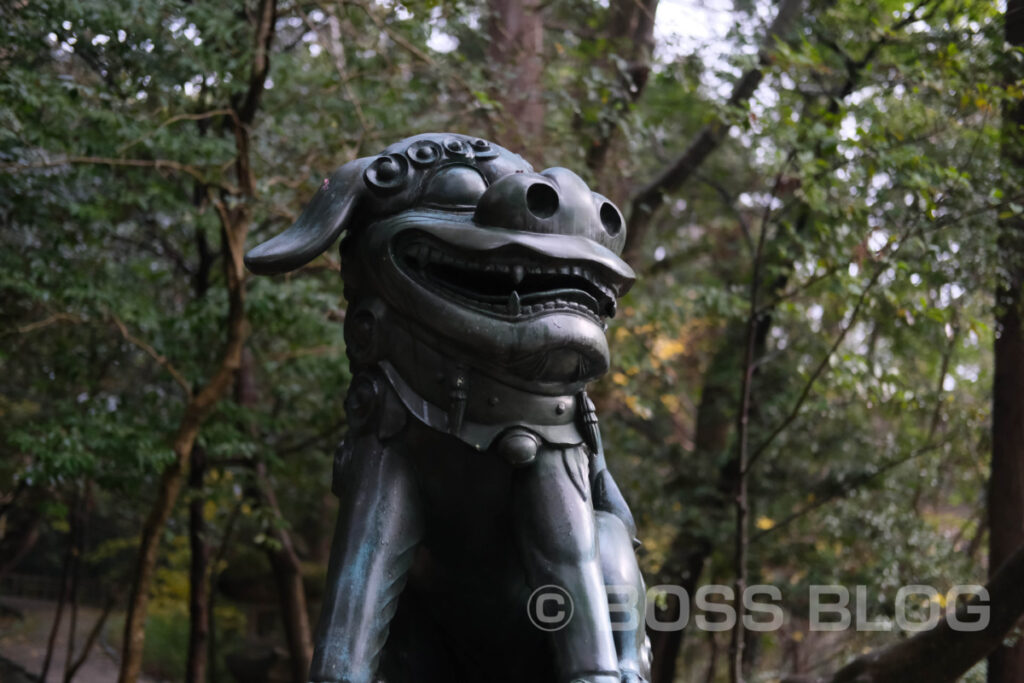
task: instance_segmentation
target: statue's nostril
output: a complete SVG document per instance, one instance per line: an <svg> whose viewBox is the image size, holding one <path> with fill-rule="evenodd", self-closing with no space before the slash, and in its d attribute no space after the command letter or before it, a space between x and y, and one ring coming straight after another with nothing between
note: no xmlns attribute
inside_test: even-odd
<svg viewBox="0 0 1024 683"><path fill-rule="evenodd" d="M554 188L545 183L535 183L527 189L526 196L527 209L535 216L542 219L551 217L559 209L559 200L557 192Z"/></svg>
<svg viewBox="0 0 1024 683"><path fill-rule="evenodd" d="M621 214L611 203L606 201L600 206L600 218L603 225L609 234L614 236L622 229L623 221Z"/></svg>

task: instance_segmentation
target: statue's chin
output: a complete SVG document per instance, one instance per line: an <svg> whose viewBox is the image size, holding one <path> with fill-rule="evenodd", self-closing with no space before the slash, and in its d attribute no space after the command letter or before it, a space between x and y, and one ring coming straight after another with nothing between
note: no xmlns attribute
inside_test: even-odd
<svg viewBox="0 0 1024 683"><path fill-rule="evenodd" d="M539 389L547 393L562 393L574 391L605 373L609 365L609 354L603 326L578 313L551 312L519 320L501 320L489 317L421 289L410 289L404 295L388 299L389 307L428 338L431 346L447 355L460 359L488 374L528 390Z"/></svg>

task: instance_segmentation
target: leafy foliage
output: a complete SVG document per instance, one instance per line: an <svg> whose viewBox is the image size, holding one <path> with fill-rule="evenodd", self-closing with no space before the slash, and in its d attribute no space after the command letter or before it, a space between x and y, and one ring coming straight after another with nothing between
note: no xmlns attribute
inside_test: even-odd
<svg viewBox="0 0 1024 683"><path fill-rule="evenodd" d="M759 61L760 25L768 8L741 2L723 56L661 52L641 94L629 87L630 45L609 35L607 3L558 0L546 6L544 93L547 113L537 164L574 166L624 200L671 161L709 120L724 119L728 129L719 149L657 214L635 265L641 277L610 329L616 368L595 387L612 468L635 508L645 543L642 560L653 583L679 581L679 555L704 542L710 549L702 582L727 582L733 577L728 471L735 455L746 324L761 326L750 426L751 565L757 580L784 585L786 608L799 620L810 584L867 585L871 615L891 615L891 594L898 585L966 583L981 579L992 330L990 293L1003 278L995 219L1021 213L1020 188L999 165L1002 107L1022 97L1021 83L1004 84L1002 32L997 5L953 0L809 3L794 28ZM225 339L227 254L219 209L244 205L252 212L252 243L283 229L330 168L417 131L449 128L490 135L503 117L502 95L489 86L487 5L471 2L283 4L278 8L269 79L250 129L253 193L240 192L235 117L244 103L253 55L252 4L88 2L20 2L0 12L0 226L0 497L44 514L93 481L106 540L124 539L113 519L140 526L162 472L174 459L172 439L191 392L213 374ZM346 311L334 259L326 257L290 277L245 283L256 400L222 401L198 434L209 468L196 495L206 502L211 543L224 549L221 571L288 528L312 573L322 572L324 539L330 534L330 452L344 429L343 398L349 378L339 324ZM185 506L170 520L159 588L163 604L183 609L187 594L164 589L184 579ZM814 646L795 628L764 638L756 667L786 669L782 651ZM761 64L765 76L750 102L722 105L740 73ZM114 552L87 570L106 577L128 575L130 554ZM603 136L619 141L607 166L592 165L585 151ZM283 518L259 499L258 467L268 467ZM840 642L839 657L882 640ZM62 541L64 530L50 526L51 542Z"/></svg>

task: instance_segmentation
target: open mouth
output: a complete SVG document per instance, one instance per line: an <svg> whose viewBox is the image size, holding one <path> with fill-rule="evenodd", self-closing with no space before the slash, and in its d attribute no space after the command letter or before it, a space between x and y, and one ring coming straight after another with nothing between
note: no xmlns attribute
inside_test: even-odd
<svg viewBox="0 0 1024 683"><path fill-rule="evenodd" d="M518 319L554 312L577 313L598 323L615 314L617 287L606 283L599 268L585 262L547 259L541 255L525 249L504 248L484 254L460 252L436 240L417 239L405 243L398 251L402 265L413 277L460 304L495 316Z"/></svg>

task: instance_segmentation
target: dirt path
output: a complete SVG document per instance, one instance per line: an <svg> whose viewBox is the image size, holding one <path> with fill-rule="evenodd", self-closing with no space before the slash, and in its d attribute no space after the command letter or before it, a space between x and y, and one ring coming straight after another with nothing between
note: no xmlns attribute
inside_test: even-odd
<svg viewBox="0 0 1024 683"><path fill-rule="evenodd" d="M53 621L56 606L54 602L7 597L0 599L0 604L22 612L23 619L19 620L0 614L0 655L14 662L33 674L38 674L41 670L49 634ZM88 658L74 678L74 683L112 683L117 680L118 666L115 653L104 646L103 636L91 650ZM59 632L47 680L53 683L63 680L64 663L69 631L69 615L67 609ZM101 610L91 607L79 607L75 641L77 651L83 645L89 631L99 616ZM140 676L140 682L153 683L153 679Z"/></svg>

